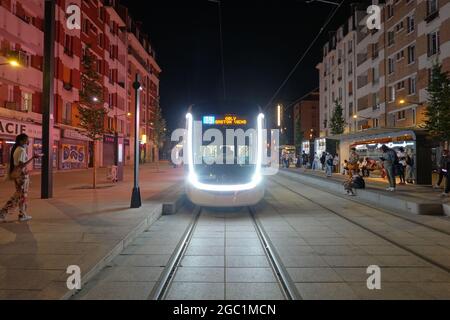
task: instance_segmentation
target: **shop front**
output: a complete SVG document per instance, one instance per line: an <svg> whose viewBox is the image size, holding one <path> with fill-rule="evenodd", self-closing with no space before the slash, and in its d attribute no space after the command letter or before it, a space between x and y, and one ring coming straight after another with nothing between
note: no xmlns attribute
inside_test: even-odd
<svg viewBox="0 0 450 320"><path fill-rule="evenodd" d="M8 119L0 118L0 177L3 177L6 173L6 168L9 162L10 153L15 141L16 136L20 134L27 134L29 137L28 155L43 153L42 152L42 126L39 124ZM53 147L53 164L56 169L58 165L57 157L59 142L61 138L60 129L58 128L54 128L53 133L54 146ZM33 162L32 170L40 170L42 166L41 159L35 159Z"/></svg>
<svg viewBox="0 0 450 320"><path fill-rule="evenodd" d="M410 155L414 162L414 169L417 184L428 185L432 183L433 162L432 159L433 151L438 145L430 139L425 130L407 130L399 129L394 131L394 129L376 129L347 135L343 135L336 137L340 142L341 161L348 159L352 148L355 148L361 159L368 158L369 160L379 162L382 155L381 146L385 145L399 152L400 148L403 148L405 153Z"/></svg>
<svg viewBox="0 0 450 320"><path fill-rule="evenodd" d="M84 169L88 167L88 162L89 156L88 152L89 148L89 139L78 132L74 130L68 129L64 129L62 134L61 143L60 150L61 148L60 157L60 166L59 166L61 170Z"/></svg>
<svg viewBox="0 0 450 320"><path fill-rule="evenodd" d="M338 147L338 143L336 140L328 138L317 138L314 143L314 151L320 158L324 152L327 152L333 155L337 154Z"/></svg>
<svg viewBox="0 0 450 320"><path fill-rule="evenodd" d="M114 142L116 141L114 135L104 135L103 140L103 167L107 167L111 166L115 164L115 148L116 143Z"/></svg>

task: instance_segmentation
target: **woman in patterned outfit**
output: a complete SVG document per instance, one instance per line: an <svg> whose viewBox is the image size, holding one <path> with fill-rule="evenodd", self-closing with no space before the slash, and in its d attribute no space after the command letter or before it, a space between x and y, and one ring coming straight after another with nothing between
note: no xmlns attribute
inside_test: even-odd
<svg viewBox="0 0 450 320"><path fill-rule="evenodd" d="M19 207L19 221L23 222L31 220L31 216L27 215L27 200L29 185L29 176L27 167L33 160L33 159L41 157L41 155L35 155L30 159L28 159L27 150L27 146L29 142L28 136L24 134L16 136L16 142L11 151L9 174L10 179L14 181L16 190L14 194L0 211L0 222L6 222L6 215L16 208Z"/></svg>

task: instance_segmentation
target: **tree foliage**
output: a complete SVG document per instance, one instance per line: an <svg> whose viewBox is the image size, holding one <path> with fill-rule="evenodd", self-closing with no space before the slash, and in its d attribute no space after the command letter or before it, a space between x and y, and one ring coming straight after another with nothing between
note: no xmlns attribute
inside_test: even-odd
<svg viewBox="0 0 450 320"><path fill-rule="evenodd" d="M158 104L155 110L155 112L153 122L153 143L159 148L163 146L161 145L165 142L166 138L166 121L163 117L162 111L159 105L160 104Z"/></svg>
<svg viewBox="0 0 450 320"><path fill-rule="evenodd" d="M443 72L441 64L435 63L432 69L431 81L427 89L428 93L428 105L426 113L427 118L425 124L426 129L429 130L430 134L438 139L442 142L449 141L450 139L450 78L448 72Z"/></svg>
<svg viewBox="0 0 450 320"><path fill-rule="evenodd" d="M80 133L92 140L101 140L106 132L105 127L105 119L107 115L107 111L103 104L103 88L101 84L101 77L97 71L95 58L89 47L85 51L84 55L82 58L82 70L81 79L82 87L80 91L80 103L78 106L78 116L80 123Z"/></svg>
<svg viewBox="0 0 450 320"><path fill-rule="evenodd" d="M295 127L295 146L297 150L298 154L299 153L301 152L301 148L304 135L304 131L302 130L301 121L301 113L299 109L298 114L295 120L296 124Z"/></svg>
<svg viewBox="0 0 450 320"><path fill-rule="evenodd" d="M343 116L343 109L341 103L337 100L336 99L335 104L335 105L332 116L330 120L330 122L331 134L336 135L338 135L344 133L345 127L345 120Z"/></svg>

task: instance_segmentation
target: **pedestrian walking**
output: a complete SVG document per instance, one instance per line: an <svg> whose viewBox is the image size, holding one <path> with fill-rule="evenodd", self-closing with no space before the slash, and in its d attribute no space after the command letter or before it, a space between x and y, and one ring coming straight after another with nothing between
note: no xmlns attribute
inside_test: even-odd
<svg viewBox="0 0 450 320"><path fill-rule="evenodd" d="M8 174L10 180L13 180L15 185L15 192L11 198L7 202L0 211L0 222L5 222L8 214L10 214L13 209L19 208L19 222L25 222L31 220L32 217L27 214L27 201L29 185L29 175L27 167L33 160L42 156L43 155L35 155L30 159L28 159L27 151L27 147L29 143L29 137L25 134L21 134L16 137L15 145L12 148L10 158Z"/></svg>
<svg viewBox="0 0 450 320"><path fill-rule="evenodd" d="M383 152L383 156L381 157L380 158L383 163L384 168L386 171L387 176L389 181L389 186L386 190L392 192L396 190L396 185L395 168L399 163L398 159L397 154L394 150L390 148L385 145L384 144L381 148L382 152Z"/></svg>
<svg viewBox="0 0 450 320"><path fill-rule="evenodd" d="M328 177L332 177L333 167L333 157L329 152L326 156L325 162L326 170L325 170L327 178Z"/></svg>
<svg viewBox="0 0 450 320"><path fill-rule="evenodd" d="M314 171L318 169L319 167L320 160L318 154L317 156L317 152L315 152L314 155L312 166L312 170Z"/></svg>
<svg viewBox="0 0 450 320"><path fill-rule="evenodd" d="M336 153L333 159L333 163L334 171L335 173L339 173L339 164L340 162L339 155Z"/></svg>
<svg viewBox="0 0 450 320"><path fill-rule="evenodd" d="M414 184L416 179L415 176L415 165L413 156L409 154L407 154L406 157L406 182L410 184Z"/></svg>
<svg viewBox="0 0 450 320"><path fill-rule="evenodd" d="M321 170L325 170L326 154L327 153L323 152L320 158L321 168Z"/></svg>
<svg viewBox="0 0 450 320"><path fill-rule="evenodd" d="M444 197L448 197L450 192L450 176L449 172L450 168L450 157L447 156L445 165L445 169L447 173L446 178L446 184L445 188L444 193L442 193L443 198Z"/></svg>
<svg viewBox="0 0 450 320"><path fill-rule="evenodd" d="M405 150L402 146L401 148L400 146L399 151L397 154L399 161L399 162L396 167L396 170L398 175L400 179L400 185L405 185L406 183L405 175L406 167L406 157Z"/></svg>
<svg viewBox="0 0 450 320"><path fill-rule="evenodd" d="M448 176L448 172L446 168L446 165L448 161L449 157L449 150L443 150L441 158L439 164L439 175L438 182L432 188L439 189L444 179L444 178Z"/></svg>

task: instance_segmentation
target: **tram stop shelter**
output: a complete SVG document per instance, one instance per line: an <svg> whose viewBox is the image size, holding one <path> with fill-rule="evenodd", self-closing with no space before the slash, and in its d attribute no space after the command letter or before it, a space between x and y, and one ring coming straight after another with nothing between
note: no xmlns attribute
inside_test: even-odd
<svg viewBox="0 0 450 320"><path fill-rule="evenodd" d="M432 173L435 168L436 158L436 150L440 144L432 139L426 130L420 129L406 129L382 128L380 129L370 129L358 132L339 135L326 138L328 139L338 140L338 147L341 165L345 159L349 159L350 150L355 147L359 155L363 158L367 157L374 160L379 160L382 154L380 147L384 144L397 151L400 147L404 148L406 153L410 155L414 160L414 170L417 184L422 185L432 185Z"/></svg>

